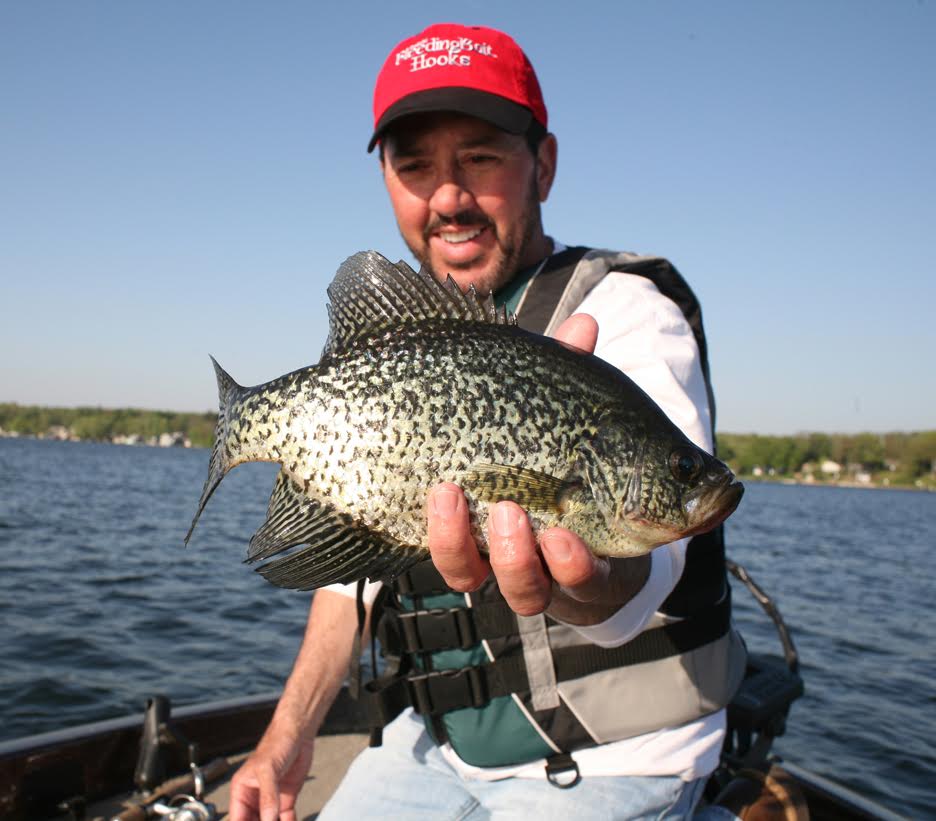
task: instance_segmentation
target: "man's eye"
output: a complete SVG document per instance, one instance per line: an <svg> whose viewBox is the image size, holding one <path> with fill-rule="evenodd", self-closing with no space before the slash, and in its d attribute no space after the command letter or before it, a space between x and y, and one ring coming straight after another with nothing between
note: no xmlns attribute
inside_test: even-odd
<svg viewBox="0 0 936 821"><path fill-rule="evenodd" d="M398 166L397 171L398 174L411 174L418 173L425 170L427 168L427 164L423 162L409 162Z"/></svg>
<svg viewBox="0 0 936 821"><path fill-rule="evenodd" d="M468 157L468 162L473 165L482 165L492 163L496 161L496 157L492 155L482 154L475 154Z"/></svg>

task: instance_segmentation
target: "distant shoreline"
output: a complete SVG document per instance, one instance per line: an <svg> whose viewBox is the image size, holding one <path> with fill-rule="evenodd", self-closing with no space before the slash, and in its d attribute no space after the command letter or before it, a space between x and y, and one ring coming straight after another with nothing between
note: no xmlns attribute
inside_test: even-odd
<svg viewBox="0 0 936 821"><path fill-rule="evenodd" d="M211 446L218 413L203 413L143 410L128 408L111 409L90 407L56 408L37 406L24 406L13 403L0 403L0 436L27 436L64 441L97 441L134 445L145 444L167 447Z"/></svg>
<svg viewBox="0 0 936 821"><path fill-rule="evenodd" d="M862 483L846 481L805 481L800 479L786 478L770 478L754 477L750 475L741 475L737 477L744 483L757 484L787 485L808 488L835 488L869 490L891 490L936 492L936 487L924 485Z"/></svg>
<svg viewBox="0 0 936 821"><path fill-rule="evenodd" d="M112 438L99 439L91 438L86 439L66 432L62 433L55 432L51 434L27 434L0 429L0 439L23 439L35 441L52 441L59 442L105 444L122 446L141 447L156 447L165 448L178 447L186 449L195 448L206 448L211 446L205 445L194 445L186 435L180 431L162 433L158 436L144 437L138 434L117 435Z"/></svg>
<svg viewBox="0 0 936 821"><path fill-rule="evenodd" d="M739 477L754 481L758 480L848 487L936 489L936 430L907 432L843 434L814 432L785 436L725 433L717 433L717 454ZM133 446L186 447L211 447L214 436L218 413L203 413L86 407L58 408L0 403L0 436L27 436L64 441L94 441Z"/></svg>
<svg viewBox="0 0 936 821"><path fill-rule="evenodd" d="M790 477L766 477L747 474L738 474L738 479L745 483L783 485L811 488L836 488L870 490L890 490L936 492L936 485L891 483L887 484L880 483L834 480L809 481ZM166 448L177 447L194 450L209 450L210 446L189 443L162 444L151 439L135 441L85 440L74 438L60 438L4 431L0 428L0 439L18 439L49 442L66 442L74 444L100 444L124 447L157 447Z"/></svg>

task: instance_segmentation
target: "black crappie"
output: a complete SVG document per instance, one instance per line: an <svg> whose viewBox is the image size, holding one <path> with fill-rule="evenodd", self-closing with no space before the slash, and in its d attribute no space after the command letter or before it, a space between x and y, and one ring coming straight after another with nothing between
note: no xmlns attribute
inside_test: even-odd
<svg viewBox="0 0 936 821"><path fill-rule="evenodd" d="M303 589L363 578L391 578L428 555L424 504L427 490L440 481L454 481L466 491L478 548L485 550L487 506L494 501L511 498L527 509L535 530L558 525L576 531L598 555L626 557L716 526L736 508L744 489L724 464L692 444L641 389L618 370L597 358L517 327L514 320L472 291L462 295L451 279L444 285L401 262L395 266L374 251L354 255L341 266L328 290L330 333L321 362L251 389L240 386L216 364L221 405L206 483L186 543L211 493L229 469L246 461L274 461L281 464L264 524L249 542L248 561L274 558L257 569L275 585Z"/></svg>

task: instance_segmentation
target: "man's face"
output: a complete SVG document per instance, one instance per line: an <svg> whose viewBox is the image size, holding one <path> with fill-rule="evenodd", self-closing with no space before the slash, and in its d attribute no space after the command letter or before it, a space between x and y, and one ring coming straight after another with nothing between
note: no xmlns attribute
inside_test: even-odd
<svg viewBox="0 0 936 821"><path fill-rule="evenodd" d="M524 137L509 134L481 120L466 116L447 113L409 116L384 139L383 176L403 239L417 259L442 280L449 273L463 290L473 283L482 294L501 288L520 269L546 256L552 248L542 229L539 204L546 200L555 170L556 144L553 135L546 136L535 158Z"/></svg>

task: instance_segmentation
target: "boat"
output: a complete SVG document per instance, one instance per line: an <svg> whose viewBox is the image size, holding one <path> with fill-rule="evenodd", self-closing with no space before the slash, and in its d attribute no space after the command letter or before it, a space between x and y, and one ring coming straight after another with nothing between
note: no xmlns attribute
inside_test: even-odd
<svg viewBox="0 0 936 821"><path fill-rule="evenodd" d="M261 736L273 714L279 696L277 692L173 708L167 697L159 695L146 699L143 715L130 715L0 743L0 819L7 821L33 821L39 819L115 819L137 821L172 814L161 810L189 808L188 821L209 821L226 814L230 778ZM363 712L344 687L328 715L316 744L316 757L301 797L299 818L315 817L343 775L355 755L367 745L369 737ZM196 803L206 807L196 813Z"/></svg>
<svg viewBox="0 0 936 821"><path fill-rule="evenodd" d="M279 693L267 694L173 708L167 697L156 694L146 700L142 716L132 715L0 743L0 819L23 821L37 819L139 821L163 817L171 821L212 821L226 816L231 776L262 735L274 711ZM845 786L774 755L771 750L773 740L784 733L791 704L804 693L795 647L776 606L744 569L729 561L728 570L750 590L777 628L783 655L751 654L744 682L728 709L729 730L720 768L714 773L706 791L709 800L742 772L766 773L777 766L797 785L814 821L901 821L901 816ZM364 711L344 687L328 714L317 739L315 757L297 804L297 818L314 820L354 758L370 741Z"/></svg>

